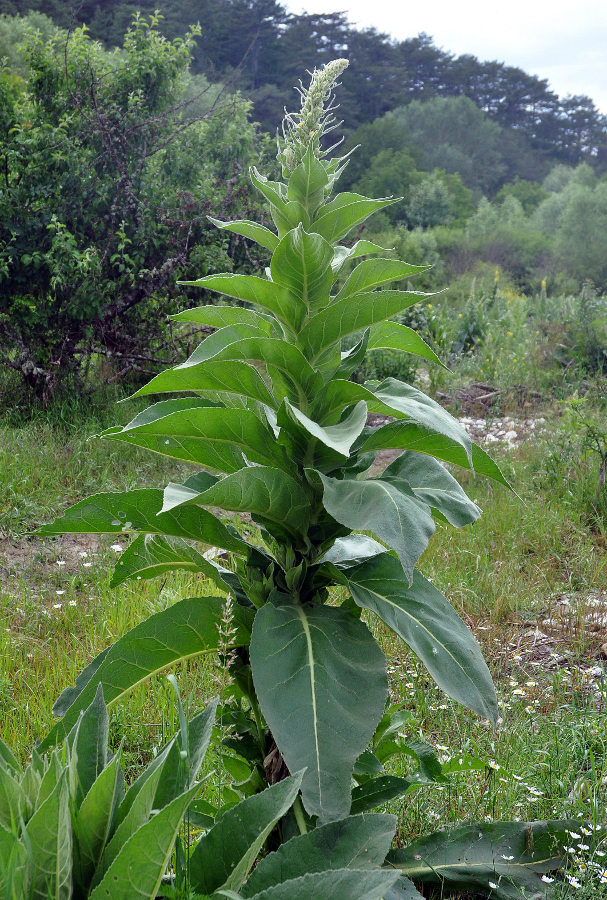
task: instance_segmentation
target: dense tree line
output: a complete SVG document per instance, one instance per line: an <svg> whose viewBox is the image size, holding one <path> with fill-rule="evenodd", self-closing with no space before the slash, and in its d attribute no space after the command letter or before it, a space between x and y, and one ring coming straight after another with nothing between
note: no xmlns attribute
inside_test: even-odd
<svg viewBox="0 0 607 900"><path fill-rule="evenodd" d="M192 23L201 23L201 34L193 51L192 70L217 80L232 76L235 84L254 100L256 117L264 128L273 131L281 117L284 104L301 72L319 65L338 55L347 55L352 65L344 75L340 94L341 112L350 131L414 100L467 96L498 125L519 136L512 150L535 156L535 168L546 162L564 162L572 166L587 161L603 170L607 167L607 123L588 96L557 97L546 81L498 61L484 62L469 54L457 56L437 47L430 36L423 34L397 42L373 29L357 30L350 25L343 13L292 15L276 0L80 0L0 0L0 13L21 14L33 9L45 13L65 29L86 21L92 37L109 46L119 45L136 8L150 12L159 6L165 18L163 28L170 38L183 34Z"/></svg>

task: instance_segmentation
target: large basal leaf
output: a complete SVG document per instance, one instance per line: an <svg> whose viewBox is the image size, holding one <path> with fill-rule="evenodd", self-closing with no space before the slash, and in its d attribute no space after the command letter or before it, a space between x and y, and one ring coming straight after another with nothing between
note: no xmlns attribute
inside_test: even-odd
<svg viewBox="0 0 607 900"><path fill-rule="evenodd" d="M306 768L302 789L304 806L310 815L317 815L321 823L345 817L350 811L350 780L356 758L367 745L382 714L387 688L384 656L366 626L357 618L344 610L325 606L296 605L268 603L256 614L250 646L250 656L254 685L264 716L290 771Z"/></svg>
<svg viewBox="0 0 607 900"><path fill-rule="evenodd" d="M336 869L329 871L307 874L271 887L252 896L250 900L310 900L310 898L318 898L324 900L382 900L390 888L398 879L398 872L385 869L370 870Z"/></svg>
<svg viewBox="0 0 607 900"><path fill-rule="evenodd" d="M268 387L254 366L238 360L212 360L184 368L179 367L166 370L154 378L145 386L135 393L133 397L158 393L187 391L223 395L234 395L254 400L275 408L277 404Z"/></svg>
<svg viewBox="0 0 607 900"><path fill-rule="evenodd" d="M364 481L330 478L319 473L323 488L323 504L328 513L340 523L355 531L370 531L397 553L407 577L411 580L415 564L426 548L435 528L429 508L410 492L406 493L399 487L394 486L391 482L374 479Z"/></svg>
<svg viewBox="0 0 607 900"><path fill-rule="evenodd" d="M69 804L69 791L67 781L67 773L64 771L51 794L37 810L27 824L27 841L30 845L33 863L32 900L70 900L72 893L72 833Z"/></svg>
<svg viewBox="0 0 607 900"><path fill-rule="evenodd" d="M339 194L331 201L323 206L314 220L312 225L311 230L323 236L327 241L334 242L342 238L356 225L360 224L374 212L393 204L397 199L370 199L356 193L345 192Z"/></svg>
<svg viewBox="0 0 607 900"><path fill-rule="evenodd" d="M203 306L188 309L171 317L174 321L186 321L205 326L209 326L217 329L239 324L251 325L270 336L276 324L271 317L257 312L251 309L243 307L208 304Z"/></svg>
<svg viewBox="0 0 607 900"><path fill-rule="evenodd" d="M301 330L298 336L298 343L308 358L312 360L318 359L325 350L345 337L377 323L382 322L419 301L426 295L414 292L390 290L358 294L355 300L348 297L334 302L328 307L313 315Z"/></svg>
<svg viewBox="0 0 607 900"><path fill-rule="evenodd" d="M298 315L290 324L298 330L303 318L310 308L326 305L329 301L329 292L333 279L331 264L333 253L332 245L317 234L308 234L300 225L285 235L273 255L271 265L271 273L273 281L289 291L297 300Z"/></svg>
<svg viewBox="0 0 607 900"><path fill-rule="evenodd" d="M396 322L383 322L372 326L369 339L368 349L390 349L410 353L435 363L447 369L436 354L422 338L412 329Z"/></svg>
<svg viewBox="0 0 607 900"><path fill-rule="evenodd" d="M307 873L349 868L363 870L381 866L390 847L397 823L396 816L378 815L353 816L318 827L304 835L298 836L281 845L278 850L263 858L256 866L241 893L245 898L282 882L303 876Z"/></svg>
<svg viewBox="0 0 607 900"><path fill-rule="evenodd" d="M364 260L352 272L336 296L336 300L342 300L386 284L401 280L427 270L429 266L418 266L406 263L399 260L381 258Z"/></svg>
<svg viewBox="0 0 607 900"><path fill-rule="evenodd" d="M471 632L459 617L444 595L416 570L410 586L399 561L389 554L373 558L341 573L341 580L347 584L355 601L361 606L374 612L409 645L422 661L436 682L448 695L485 718L496 721L498 715L497 702L491 677L479 647Z"/></svg>
<svg viewBox="0 0 607 900"><path fill-rule="evenodd" d="M100 665L88 667L89 679L77 681L77 685L64 691L55 704L54 714L63 717L42 742L41 748L46 749L61 739L76 721L81 710L86 708L94 696L99 684L103 685L105 701L108 707L151 676L169 666L198 655L216 651L221 639L219 634L225 605L223 597L186 598L145 620L104 651ZM235 604L233 611L236 630L232 646L243 646L248 643L253 612Z"/></svg>
<svg viewBox="0 0 607 900"><path fill-rule="evenodd" d="M403 849L392 851L388 856L388 862L416 881L423 883L440 883L445 889L479 891L498 900L545 900L547 888L540 876L559 867L564 861L563 848L569 841L567 829L575 829L576 821L562 821L512 822L470 825L441 831L422 839Z"/></svg>
<svg viewBox="0 0 607 900"><path fill-rule="evenodd" d="M304 773L298 773L242 801L227 811L211 829L199 841L190 857L189 868L190 884L195 891L208 895L220 889L238 891L254 864L259 852L270 832L291 807L298 793Z"/></svg>
<svg viewBox="0 0 607 900"><path fill-rule="evenodd" d="M243 236L256 242L260 245L272 252L278 244L278 239L274 233L264 226L249 220L237 220L230 222L225 222L209 216L209 220L220 229L229 231Z"/></svg>
<svg viewBox="0 0 607 900"><path fill-rule="evenodd" d="M196 504L214 506L237 512L249 512L255 517L272 524L284 534L299 538L306 533L309 516L309 498L299 483L283 471L263 466L250 466L223 478L207 490L200 492L190 490L184 485L169 485L165 490L164 509L172 509L178 504Z"/></svg>
<svg viewBox="0 0 607 900"><path fill-rule="evenodd" d="M429 456L412 452L404 452L382 472L382 480L392 481L397 487L402 480L411 488L416 496L426 504L439 512L450 524L459 527L475 522L482 512L467 496L457 481L445 468L441 463Z"/></svg>
<svg viewBox="0 0 607 900"><path fill-rule="evenodd" d="M146 534L137 537L121 556L116 566L109 587L114 587L131 578L147 580L177 569L193 572L201 572L211 579L221 588L228 589L229 585L221 580L221 568L180 538Z"/></svg>
<svg viewBox="0 0 607 900"><path fill-rule="evenodd" d="M192 282L179 282L183 285L201 287L221 293L232 298L258 305L274 314L279 320L289 325L296 323L299 313L296 301L284 287L267 279L252 275L225 273L224 274L210 275Z"/></svg>
<svg viewBox="0 0 607 900"><path fill-rule="evenodd" d="M195 786L173 801L137 830L135 834L126 842L108 869L103 879L90 894L91 900L105 900L110 896L114 900L155 900L164 874L171 856L173 845L186 810L199 788Z"/></svg>
<svg viewBox="0 0 607 900"><path fill-rule="evenodd" d="M291 467L282 449L277 446L269 428L252 410L211 407L176 411L149 422L140 420L139 416L120 430L112 429L102 433L102 437L140 446L158 453L197 464L226 473L235 472L246 464L243 458L243 452L249 460L262 464L270 464L286 469Z"/></svg>
<svg viewBox="0 0 607 900"><path fill-rule="evenodd" d="M143 489L126 492L113 492L96 494L74 505L52 523L41 527L36 533L44 536L71 533L126 534L139 532L168 535L203 542L219 548L239 553L247 553L248 546L233 529L229 529L218 519L206 510L195 507L188 507L160 514L163 502L163 491L154 489Z"/></svg>

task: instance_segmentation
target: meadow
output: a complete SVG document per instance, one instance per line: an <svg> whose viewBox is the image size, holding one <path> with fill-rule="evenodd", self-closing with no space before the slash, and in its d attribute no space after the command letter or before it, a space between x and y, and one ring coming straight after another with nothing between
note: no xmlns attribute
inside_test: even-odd
<svg viewBox="0 0 607 900"><path fill-rule="evenodd" d="M497 688L501 716L495 729L443 695L414 656L370 615L367 620L388 659L391 702L405 712L403 735L432 744L442 765L442 779L418 787L403 801L386 807L399 816L398 844L454 822L578 818L581 826L571 835L570 863L560 888L562 896L607 897L605 813L607 798L607 554L607 491L603 480L607 449L607 390L600 338L601 302L589 288L575 297L521 296L501 275L486 274L462 282L417 311L417 325L451 371L415 366L405 373L464 421L474 438L492 454L519 495L465 472L461 484L484 512L480 520L458 532L441 524L419 564L425 575L444 592L480 642ZM138 622L183 597L218 592L202 575L175 574L109 588L111 567L128 541L89 535L38 539L31 532L89 493L184 480L189 468L131 447L90 438L105 427L132 419L141 401L115 402L124 398L118 388L58 398L49 409L33 408L16 399L15 386L7 380L0 390L0 618L0 736L25 762L33 745L53 725L52 702L96 654ZM163 676L159 676L111 710L111 741L124 747L128 778L134 776L179 725L174 692ZM226 686L227 673L219 657L185 664L176 673L186 709L198 710ZM238 798L239 764L219 744L225 729L220 720L206 766L211 775L203 795L220 805ZM376 351L368 364L378 376L403 375L390 351ZM410 773L416 764L409 756L395 756L386 767L394 774ZM256 527L233 516L230 521L254 540Z"/></svg>

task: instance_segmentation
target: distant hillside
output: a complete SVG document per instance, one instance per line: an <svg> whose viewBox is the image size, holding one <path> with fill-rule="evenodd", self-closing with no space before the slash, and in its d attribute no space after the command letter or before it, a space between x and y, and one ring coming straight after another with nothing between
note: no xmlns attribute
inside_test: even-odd
<svg viewBox="0 0 607 900"><path fill-rule="evenodd" d="M92 36L109 46L120 45L127 24L138 9L147 14L159 7L164 16L163 29L169 37L182 36L190 25L200 21L203 30L193 57L192 70L216 79L232 77L234 85L253 99L256 117L265 128L273 132L301 72L344 54L352 64L344 75L340 96L340 113L349 132L415 100L467 96L497 124L510 132L511 151L529 159L528 168L515 174L534 179L556 162L576 165L587 161L598 171L607 171L607 119L600 115L590 97L582 96L557 97L545 80L503 63L481 61L472 55L455 56L438 48L430 36L423 34L398 42L372 29L356 30L341 12L324 15L291 15L275 0L109 0L86 0L72 4L63 0L0 0L0 13L21 15L33 9L45 13L65 29L86 22Z"/></svg>

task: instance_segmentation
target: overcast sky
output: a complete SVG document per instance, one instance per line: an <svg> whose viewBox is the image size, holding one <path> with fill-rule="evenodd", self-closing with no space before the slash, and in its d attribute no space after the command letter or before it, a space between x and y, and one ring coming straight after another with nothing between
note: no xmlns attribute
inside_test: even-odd
<svg viewBox="0 0 607 900"><path fill-rule="evenodd" d="M425 0L409 2L405 0L283 0L285 6L293 13L345 12L350 22L358 28L373 26L397 39L405 39L424 31L431 35L439 47L454 54L471 53L483 60L499 60L546 79L558 95L585 94L591 97L602 113L607 114L607 0L511 0L507 3L488 3L484 0Z"/></svg>

